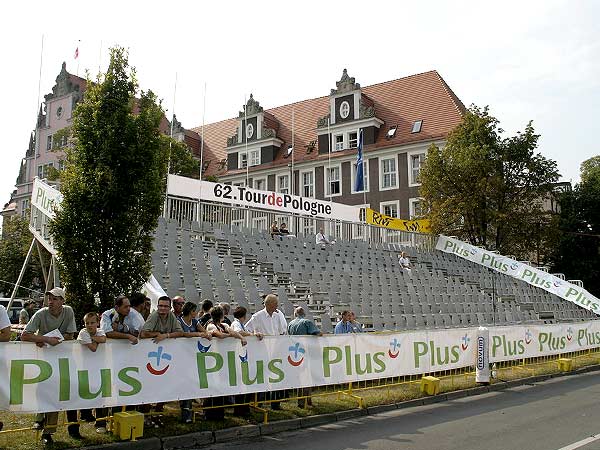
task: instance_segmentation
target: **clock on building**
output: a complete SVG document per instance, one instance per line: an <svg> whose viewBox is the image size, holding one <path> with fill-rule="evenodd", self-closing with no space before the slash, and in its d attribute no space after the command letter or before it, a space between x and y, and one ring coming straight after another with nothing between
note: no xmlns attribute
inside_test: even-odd
<svg viewBox="0 0 600 450"><path fill-rule="evenodd" d="M253 125L250 123L248 123L246 127L246 135L248 139L249 139L253 137L254 129Z"/></svg>
<svg viewBox="0 0 600 450"><path fill-rule="evenodd" d="M340 110L339 110L341 118L345 119L349 116L350 110L350 106L348 102L349 101L343 101L340 106Z"/></svg>
<svg viewBox="0 0 600 450"><path fill-rule="evenodd" d="M57 109L56 114L57 118L61 118L63 114L63 107L61 106L60 105Z"/></svg>

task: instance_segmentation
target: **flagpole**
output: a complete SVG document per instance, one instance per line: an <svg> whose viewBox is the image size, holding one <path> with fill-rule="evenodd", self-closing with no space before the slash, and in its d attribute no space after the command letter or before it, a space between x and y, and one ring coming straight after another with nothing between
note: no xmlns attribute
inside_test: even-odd
<svg viewBox="0 0 600 450"><path fill-rule="evenodd" d="M176 91L177 89L177 73L176 71L175 76L174 93L173 98L172 113L172 117L170 129L170 135L168 157L167 174L167 178L165 196L164 213L166 217L167 212L168 202L169 175L171 167L171 154L174 124L175 114Z"/></svg>
<svg viewBox="0 0 600 450"><path fill-rule="evenodd" d="M206 88L207 84L205 81L204 85L203 108L202 122L201 135L200 162L200 173L199 178L202 182L203 168L204 160L203 162L204 140L205 117L206 103ZM203 212L201 200L202 200L202 183L199 183L199 198L198 202L199 216L199 220L200 226L202 226L203 218Z"/></svg>
<svg viewBox="0 0 600 450"><path fill-rule="evenodd" d="M250 161L248 151L248 140L247 129L248 125L247 118L247 101L245 96L244 109L244 114L245 120L243 132L245 137L245 142L246 164L246 187L249 187L249 169Z"/></svg>
<svg viewBox="0 0 600 450"><path fill-rule="evenodd" d="M291 187L292 195L295 195L294 182L294 161L295 145L294 138L295 140L294 131L294 122L295 116L294 107L292 106L292 147L291 174Z"/></svg>
<svg viewBox="0 0 600 450"><path fill-rule="evenodd" d="M77 51L76 57L77 59L77 76L79 76L79 66L80 62L79 53L79 48L81 40L78 40Z"/></svg>
<svg viewBox="0 0 600 450"><path fill-rule="evenodd" d="M38 93L36 109L36 115L39 119L39 112L41 108L40 100L41 92L41 82L43 62L44 38L44 34L42 34L41 44L40 59L39 73L38 84ZM40 153L40 144L39 133L38 131L40 127L36 120L35 138L34 149L35 153L34 162L33 172L34 178L37 174L37 160Z"/></svg>
<svg viewBox="0 0 600 450"><path fill-rule="evenodd" d="M330 180L331 174L331 145L332 137L330 131L330 117L328 117L328 121L327 125L328 131L328 169L327 173L325 177L329 191L329 202L332 203L332 199L331 178ZM330 236L331 234L331 222L329 222L330 232Z"/></svg>
<svg viewBox="0 0 600 450"><path fill-rule="evenodd" d="M103 42L101 39L100 43L99 58L98 70L98 74L99 76L101 71L101 67L102 53Z"/></svg>

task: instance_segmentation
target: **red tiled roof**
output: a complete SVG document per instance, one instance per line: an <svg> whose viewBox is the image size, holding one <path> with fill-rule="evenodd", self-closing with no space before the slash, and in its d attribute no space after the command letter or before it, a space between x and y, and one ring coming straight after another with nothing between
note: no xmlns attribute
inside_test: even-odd
<svg viewBox="0 0 600 450"><path fill-rule="evenodd" d="M461 120L465 107L436 71L431 71L361 88L362 95L373 102L376 117L384 121L375 144L366 147L365 152L422 141L428 141L445 137ZM327 158L327 154L319 155L317 145L310 154L305 151L310 142L317 140L317 120L329 113L329 95L265 110L265 117L271 116L280 124L276 136L284 142L280 148L285 149L291 144L292 109L294 113L294 160L298 162ZM219 170L218 161L227 157L226 139L236 133L237 117L205 125L204 161L212 161L204 175L222 175L236 173L236 171ZM273 162L253 167L249 171L254 171L288 164L287 152L280 150ZM413 123L418 120L424 121L420 133L411 133ZM393 139L387 139L387 130L394 125L399 126ZM335 153L332 157L337 157L356 150L349 150ZM192 129L201 135L201 127Z"/></svg>

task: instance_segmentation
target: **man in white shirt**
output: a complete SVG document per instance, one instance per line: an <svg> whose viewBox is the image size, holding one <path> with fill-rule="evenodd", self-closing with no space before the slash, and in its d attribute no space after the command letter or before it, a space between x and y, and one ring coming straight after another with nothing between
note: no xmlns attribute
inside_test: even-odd
<svg viewBox="0 0 600 450"><path fill-rule="evenodd" d="M320 228L318 233L317 233L315 238L316 242L317 245L321 245L323 246L330 245L333 243L328 240L324 234L323 228Z"/></svg>
<svg viewBox="0 0 600 450"><path fill-rule="evenodd" d="M102 315L100 323L100 328L108 338L115 339L128 339L133 344L137 344L139 334L145 322L141 314L131 307L129 299L125 296L120 295L115 301L115 307L109 310L105 311Z"/></svg>
<svg viewBox="0 0 600 450"><path fill-rule="evenodd" d="M0 305L0 342L6 342L10 340L10 332L11 334L10 321L7 312L4 306ZM0 431L3 428L3 424L0 420Z"/></svg>
<svg viewBox="0 0 600 450"><path fill-rule="evenodd" d="M264 302L264 308L252 315L251 319L245 324L245 327L248 332L274 336L287 334L287 323L284 314L277 309L278 305L278 300L277 296L273 294L266 295Z"/></svg>
<svg viewBox="0 0 600 450"><path fill-rule="evenodd" d="M284 314L277 309L278 305L278 298L275 294L270 294L265 297L263 309L255 313L245 325L245 330L251 333L274 336L287 335L287 323ZM273 410L281 410L280 401L272 401L285 398L287 395L287 391L273 391L265 393L265 397L271 400L270 404Z"/></svg>
<svg viewBox="0 0 600 450"><path fill-rule="evenodd" d="M403 250L399 256L399 263L402 269L407 271L410 275L411 271L411 264L409 259L405 252Z"/></svg>

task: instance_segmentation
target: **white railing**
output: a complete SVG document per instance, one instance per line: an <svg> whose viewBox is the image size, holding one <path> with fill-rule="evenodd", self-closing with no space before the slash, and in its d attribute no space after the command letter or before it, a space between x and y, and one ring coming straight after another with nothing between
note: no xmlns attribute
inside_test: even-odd
<svg viewBox="0 0 600 450"><path fill-rule="evenodd" d="M324 229L325 234L332 239L350 241L363 241L373 244L383 243L430 249L435 247L437 236L386 229L369 225L365 223L355 223L338 220L328 220L293 214L210 202L205 202L173 196L168 196L164 218L176 220L184 228L191 227L195 221L202 230L205 224L209 226L220 225L228 226L232 232L235 229L244 230L251 234L257 230L264 231L270 230L271 224L276 221L279 226L283 221L292 235L300 236L314 236L320 228Z"/></svg>

